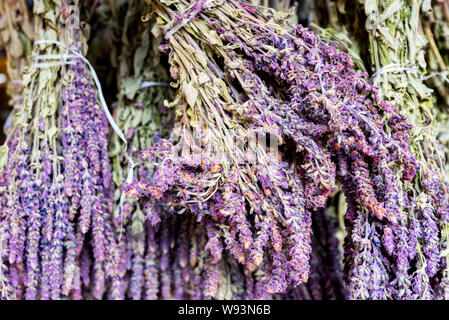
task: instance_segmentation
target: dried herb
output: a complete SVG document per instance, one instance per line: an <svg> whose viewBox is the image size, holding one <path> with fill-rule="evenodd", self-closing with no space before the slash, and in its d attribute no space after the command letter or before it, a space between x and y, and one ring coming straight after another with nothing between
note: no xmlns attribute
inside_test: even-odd
<svg viewBox="0 0 449 320"><path fill-rule="evenodd" d="M401 217L400 212L391 209L398 199L409 199L409 195L395 186L412 181L418 164L408 148L408 131L410 127L392 105L379 99L376 89L365 81L362 75L355 72L350 58L302 27L294 27L274 11L262 12L246 2L229 1L225 3L212 1L181 2L153 1L152 6L167 42L160 50L168 52L172 75L179 94L169 106L174 107L178 118L176 127L184 145L201 150L190 157L177 157L172 142L162 140L143 154L141 159L158 165L152 179L137 181L129 187L128 195L160 199L169 202L174 211L192 213L206 225L210 225L215 237L209 237L208 249L218 262L224 251L229 252L250 272L259 270L265 293L285 292L287 288L307 281L310 269L309 258L311 251L311 213L324 205L337 184L342 184L348 204L348 220L361 228L373 219L378 227L397 225ZM250 146L246 154L239 154L240 150L233 148L232 139L245 141L250 130L266 133L275 132L279 142L293 142L297 153L284 152L273 156L258 144ZM378 268L371 279L359 279L377 290L372 297L387 297L389 293L383 283L389 276L389 269L375 255L361 256L363 265ZM382 250L376 247L366 248L363 234L352 234L352 250ZM257 162L238 162L253 155L258 155ZM191 144L194 130L200 143ZM213 158L209 154L224 156L225 160ZM363 291L362 297L368 298L372 292ZM396 196L389 196L392 190L396 191ZM357 278L352 272L348 277Z"/></svg>

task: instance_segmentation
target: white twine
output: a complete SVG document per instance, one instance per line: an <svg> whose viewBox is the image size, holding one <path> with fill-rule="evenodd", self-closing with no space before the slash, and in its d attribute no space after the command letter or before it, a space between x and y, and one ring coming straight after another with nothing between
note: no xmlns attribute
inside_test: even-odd
<svg viewBox="0 0 449 320"><path fill-rule="evenodd" d="M37 45L41 44L56 45L64 48L68 51L62 55L58 54L40 55L32 59L37 61L42 60L48 60L61 59L61 61L48 63L48 62L32 64L32 67L37 68L45 68L52 66L70 64L74 64L77 62L71 61L63 61L69 59L79 59L85 63L89 68L93 79L97 87L99 100L105 114L112 128L124 143L126 152L125 153L129 164L128 175L127 173L126 183L131 183L133 179L133 171L135 166L137 165L129 155L128 152L128 142L124 134L113 118L109 110L103 94L100 82L93 66L86 58L75 49L68 46L58 41L50 40L40 40L33 43ZM116 215L120 215L122 221L122 209L126 194L125 192L121 192L119 205L116 209ZM119 239L120 241L122 234L122 230L121 229ZM73 54L66 54L70 51Z"/></svg>
<svg viewBox="0 0 449 320"><path fill-rule="evenodd" d="M150 87L161 86L169 86L169 83L161 82L145 81L143 81L140 87L141 89Z"/></svg>
<svg viewBox="0 0 449 320"><path fill-rule="evenodd" d="M65 59L71 59L78 58L79 56L74 54L70 55L66 53L66 54L63 55L59 54L55 54L39 55L33 58L33 60L44 60L57 59L61 59L61 57Z"/></svg>
<svg viewBox="0 0 449 320"><path fill-rule="evenodd" d="M397 72L402 71L411 72L415 72L419 71L417 66L408 67L404 67L399 64L395 63L394 64L390 64L383 67L376 71L372 77L370 78L369 82L374 84L377 78L383 74L390 72Z"/></svg>
<svg viewBox="0 0 449 320"><path fill-rule="evenodd" d="M117 215L115 216L120 215L120 231L118 240L120 241L122 236L123 225L123 221L122 210L126 196L126 192L122 191L120 197L119 204L117 208L115 214ZM130 184L132 182L133 178L134 171L134 167L138 165L140 163L134 163L131 159L130 164L130 166L128 172L126 180L125 179L126 184Z"/></svg>
<svg viewBox="0 0 449 320"><path fill-rule="evenodd" d="M181 22L177 24L174 27L172 26L176 23L175 19L171 20L170 22L165 25L163 30L165 34L165 39L167 40L176 32L183 27L189 22L199 13L206 7L210 5L213 1L214 0L199 0L203 4L199 4L198 8L192 11L188 14L188 17L184 18ZM186 8L183 14L187 13L188 11L198 4L198 2L194 1L190 6Z"/></svg>

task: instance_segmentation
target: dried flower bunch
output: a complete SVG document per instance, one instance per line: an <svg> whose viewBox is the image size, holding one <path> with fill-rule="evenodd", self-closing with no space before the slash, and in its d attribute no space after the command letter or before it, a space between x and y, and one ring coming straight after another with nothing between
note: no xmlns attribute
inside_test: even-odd
<svg viewBox="0 0 449 320"><path fill-rule="evenodd" d="M447 92L449 85L449 81L447 77L449 58L449 43L448 39L449 35L449 4L447 0L442 1L432 1L432 10L422 13L421 18L424 33L429 44L425 57L427 65L426 85L433 89L433 94L436 98L436 105L431 109L434 120L433 124L438 140L445 146L446 162L448 158L449 147L449 116L448 112L449 98Z"/></svg>
<svg viewBox="0 0 449 320"><path fill-rule="evenodd" d="M8 118L3 128L6 133L12 125L14 115L17 114L23 103L23 88L21 84L22 73L26 63L26 57L31 49L30 41L32 41L33 35L30 21L29 9L24 2L5 1L0 4L0 46L6 53L8 63L7 69L9 81L7 90L8 94L11 98L9 102L13 107L13 111ZM6 267L2 262L6 243L6 239L0 239L0 297L6 297L8 292L5 283L9 280L5 277ZM4 166L8 154L9 148L14 148L10 139L6 144L0 147L0 166ZM0 233L4 233L8 227L7 223L0 222ZM0 219L4 215L0 213Z"/></svg>
<svg viewBox="0 0 449 320"><path fill-rule="evenodd" d="M16 110L20 108L23 102L23 89L21 81L24 68L27 62L26 57L31 53L31 45L34 37L33 28L31 22L30 9L24 1L5 0L0 5L0 46L6 53L8 63L7 68L9 81L7 90L8 94L11 98L9 102L13 109L12 113L4 125L4 132L8 130L12 123L14 116L17 112Z"/></svg>
<svg viewBox="0 0 449 320"><path fill-rule="evenodd" d="M67 69L63 69L60 62L42 62L41 56L64 54L66 49L60 45L53 45L52 41L64 41L65 46L78 47L80 53L87 48L83 35L69 28L72 11L80 7L66 0L60 5L37 0L34 4L33 11L37 31L35 39L42 41L35 45L23 73L24 105L19 118L12 127L7 142L7 160L2 170L1 183L2 193L1 206L2 280L2 289L8 298L45 299L59 299L63 297L79 298L91 296L98 299L102 298L108 281L116 272L119 254L114 235L111 214L113 204L110 161L107 147L108 123L97 98L97 93L88 68L82 60L73 58Z"/></svg>
<svg viewBox="0 0 449 320"><path fill-rule="evenodd" d="M130 167L128 155L138 159L140 151L146 149L155 143L155 140L163 135L167 136L170 125L171 116L164 104L164 100L170 96L170 89L168 85L168 75L161 63L158 48L160 40L150 36L151 22L144 23L139 20L128 18L138 16L146 6L143 1L137 0L126 3L125 17L121 20L126 24L120 27L125 33L120 37L123 51L119 58L119 65L117 79L120 90L114 110L114 118L128 141L128 149L118 135L114 133L110 140L110 155L113 166L113 177L116 187L116 208L119 204L120 189L127 177ZM127 227L129 220L133 225L131 231L135 234L143 232L143 219L131 215L137 213L139 204L131 199L127 199L123 209L115 219L117 226ZM139 177L139 172L145 173L149 169L143 166L134 168L135 175Z"/></svg>

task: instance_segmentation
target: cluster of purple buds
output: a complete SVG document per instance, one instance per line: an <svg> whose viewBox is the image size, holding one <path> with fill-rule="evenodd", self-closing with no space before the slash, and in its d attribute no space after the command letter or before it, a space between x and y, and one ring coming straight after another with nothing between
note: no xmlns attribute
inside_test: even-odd
<svg viewBox="0 0 449 320"><path fill-rule="evenodd" d="M49 101L45 96L36 98L25 88L33 107L32 113L40 116L28 118L29 123L18 123L8 138L9 153L8 162L2 171L2 197L0 210L1 224L9 227L1 228L2 260L0 265L4 288L9 299L58 299L65 298L79 299L90 297L101 300L117 273L119 254L111 218L112 203L111 172L107 147L109 124L97 98L97 93L87 67L80 59L70 66L61 81L60 88L61 106L53 112L44 113L49 107L39 101ZM49 81L46 86L54 86ZM35 70L36 78L40 71Z"/></svg>

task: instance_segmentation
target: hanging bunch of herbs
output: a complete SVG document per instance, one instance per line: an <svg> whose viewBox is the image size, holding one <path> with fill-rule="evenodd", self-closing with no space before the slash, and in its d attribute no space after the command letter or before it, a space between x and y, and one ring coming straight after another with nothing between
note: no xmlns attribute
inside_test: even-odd
<svg viewBox="0 0 449 320"><path fill-rule="evenodd" d="M5 50L8 63L7 68L8 76L9 80L7 90L8 95L11 97L9 104L13 106L13 110L4 125L5 134L11 126L13 119L13 114L16 114L22 106L23 98L22 75L26 62L26 57L30 54L33 35L29 9L24 1L5 1L0 4L0 48ZM7 297L9 293L6 284L8 280L5 275L7 268L3 263L3 257L6 246L6 239L0 237L0 297ZM4 146L0 146L0 166L4 165L8 155L12 153L15 147L14 139L9 139ZM5 223L0 221L0 233L4 234L9 226ZM0 176L0 184L4 185L6 176ZM0 220L3 220L2 214L0 214Z"/></svg>
<svg viewBox="0 0 449 320"><path fill-rule="evenodd" d="M101 300L108 284L117 278L116 273L119 256L112 223L113 189L107 142L109 125L98 98L98 93L89 68L82 57L87 49L84 35L81 31L82 24L78 24L80 8L76 2L64 1L60 4L36 0L33 8L36 42L22 76L23 84L24 105L9 132L6 158L2 166L1 223L7 225L0 237L5 247L2 256L4 284L9 298L42 299L59 299L66 296L75 299L90 297ZM72 56L67 67L61 57L68 53L69 48Z"/></svg>
<svg viewBox="0 0 449 320"><path fill-rule="evenodd" d="M151 36L150 31L155 22L144 22L140 20L142 10L147 6L144 1L137 0L115 6L118 17L116 22L120 43L117 47L121 49L117 71L117 79L119 91L118 100L114 108L114 119L127 138L127 146L115 132L110 139L110 153L115 187L114 224L121 254L119 267L120 285L112 287L109 295L121 299L129 298L134 300L147 299L202 299L208 287L207 253L204 249L207 233L203 226L196 224L190 219L179 218L169 213L162 201L150 206L144 201L137 201L127 198L122 204L120 188L124 183L131 170L135 176L146 176L151 169L148 165L131 167L130 159L137 157L140 150L147 148L169 133L171 114L163 104L164 100L172 95L167 82L168 76L162 64L158 47L160 40ZM231 267L224 262L222 276L218 284L218 298L238 298L231 293L230 273ZM149 210L161 218L156 221L145 221L145 215Z"/></svg>
<svg viewBox="0 0 449 320"><path fill-rule="evenodd" d="M433 115L434 99L432 90L425 85L423 77L426 73L425 48L427 41L423 31L426 27L421 25L420 12L425 13L430 10L430 1L384 1L380 6L371 1L365 1L362 5L367 18L366 28L369 35L372 70L377 71L378 77L373 81L378 85L381 96L397 105L400 113L414 125L410 133L411 142L410 146L416 158L420 161L421 165L412 184L404 184L402 188L415 195L409 204L401 203L403 237L398 237L399 232L393 229L393 233L396 238L394 247L396 252L395 262L396 266L394 270L397 281L393 281L393 285L405 288L394 298L422 298L447 297L447 242L448 178L446 172L444 150L436 138L433 123L434 119ZM405 245L408 241L410 247L407 259ZM391 65L399 66L398 70L387 70ZM402 282L398 274L402 274Z"/></svg>
<svg viewBox="0 0 449 320"><path fill-rule="evenodd" d="M152 24L148 22L144 23L140 21L141 10L145 9L145 3L139 0L135 0L127 4L126 15L123 19L124 23L121 39L123 51L120 56L117 80L120 89L117 103L114 109L114 118L128 141L127 149L117 134L113 134L110 141L110 155L113 166L113 177L116 187L116 193L115 198L117 207L120 196L120 186L125 182L131 165L128 160L128 155L136 158L141 150L146 149L152 145L158 137L167 136L171 118L169 111L164 105L164 100L170 98L170 88L168 88L168 76L161 62L158 49L159 41L150 35ZM132 217L133 212L141 211L137 202L127 199L124 210L115 218L117 224L126 227L129 221L133 221L132 233L137 234L143 232L143 218ZM139 170L143 172L149 169L142 166L134 168L135 176L139 176Z"/></svg>
<svg viewBox="0 0 449 320"><path fill-rule="evenodd" d="M444 150L436 138L434 114L435 114L433 91L425 85L426 67L425 55L427 42L425 35L426 26L421 25L420 16L430 11L430 1L383 1L380 5L373 1L351 1L336 3L339 21L343 29L350 31L350 38L358 43L360 49L360 56L371 58L371 64L366 63L366 69L371 71L372 76L370 81L378 87L380 96L396 105L399 113L407 118L414 127L410 132L410 148L419 165L418 173L411 183L404 181L397 186L413 196L410 200L398 198L394 207L389 207L388 211L397 210L400 222L386 228L380 226L374 221L358 228L347 220L348 231L351 235L346 243L347 251L351 253L346 256L349 288L352 297L358 298L377 297L369 293L378 291L371 283L362 281L370 278L367 273L362 273L363 257L367 254L379 254L386 271L382 287L388 289L385 298L403 299L443 297L447 295L446 247L447 243L446 225L448 200L447 195L447 181ZM361 229L370 241L379 242L373 235L373 230L382 235L382 249L388 253L385 258L381 251L375 252L365 245L353 250L354 244L348 240L360 235ZM368 48L365 40L370 39Z"/></svg>

